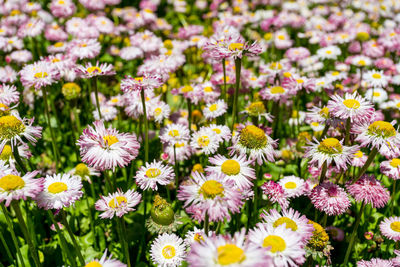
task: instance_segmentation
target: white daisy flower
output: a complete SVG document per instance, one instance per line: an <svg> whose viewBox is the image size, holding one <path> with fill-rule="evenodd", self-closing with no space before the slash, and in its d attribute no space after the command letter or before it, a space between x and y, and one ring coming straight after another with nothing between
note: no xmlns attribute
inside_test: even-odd
<svg viewBox="0 0 400 267"><path fill-rule="evenodd" d="M310 122L310 126L314 132L320 132L324 130L325 126L325 125L318 122Z"/></svg>
<svg viewBox="0 0 400 267"><path fill-rule="evenodd" d="M229 141L231 138L231 132L228 126L224 125L220 125L212 124L206 127L213 131L214 131L219 140L219 142L225 141Z"/></svg>
<svg viewBox="0 0 400 267"><path fill-rule="evenodd" d="M189 140L189 130L187 126L182 124L170 124L163 128L160 135L160 140L164 143L169 143L173 145L177 143L181 143Z"/></svg>
<svg viewBox="0 0 400 267"><path fill-rule="evenodd" d="M186 247L183 240L179 236L172 234L165 233L158 236L153 242L151 246L150 255L153 262L155 265L163 267L173 267L180 266L183 260L185 260L186 254Z"/></svg>
<svg viewBox="0 0 400 267"><path fill-rule="evenodd" d="M108 196L102 196L95 204L95 209L104 212L98 216L103 219L107 218L111 219L115 216L121 217L125 214L136 209L132 208L139 204L141 200L141 195L133 190L129 190L125 193L118 189L117 192L108 194Z"/></svg>
<svg viewBox="0 0 400 267"><path fill-rule="evenodd" d="M94 259L86 264L85 267L126 267L127 265L123 263L116 259L112 259L112 255L110 253L110 255L107 259L107 249L106 249L100 260L96 259Z"/></svg>
<svg viewBox="0 0 400 267"><path fill-rule="evenodd" d="M286 176L279 180L278 183L283 189L286 193L286 196L290 198L291 197L297 197L305 193L305 185L306 185L304 180L298 177L291 175L293 176Z"/></svg>
<svg viewBox="0 0 400 267"><path fill-rule="evenodd" d="M150 116L154 117L154 120L158 123L162 123L164 119L168 118L170 114L171 110L169 105L162 101L161 101L156 105L150 105L149 108L150 108L149 111Z"/></svg>
<svg viewBox="0 0 400 267"><path fill-rule="evenodd" d="M352 94L346 93L344 97L342 97L336 94L328 101L327 106L331 114L335 117L342 119L350 119L351 122L358 122L368 120L372 117L374 113L374 109L372 104L367 100L361 96L356 92Z"/></svg>
<svg viewBox="0 0 400 267"><path fill-rule="evenodd" d="M376 70L371 70L363 74L363 80L367 83L368 87L386 87L389 81L389 77L383 74L383 70L378 71Z"/></svg>
<svg viewBox="0 0 400 267"><path fill-rule="evenodd" d="M228 107L224 100L217 100L216 102L207 104L203 110L204 117L209 120L212 120L222 115L226 112Z"/></svg>
<svg viewBox="0 0 400 267"><path fill-rule="evenodd" d="M137 172L135 178L137 183L142 190L146 190L150 188L156 191L158 190L157 184L166 185L170 183L174 180L175 176L174 169L170 166L166 166L160 161L156 161L155 160L150 164L146 161L145 166L141 166L141 168Z"/></svg>
<svg viewBox="0 0 400 267"><path fill-rule="evenodd" d="M73 175L78 176L82 179L83 179L91 183L91 176L100 176L100 172L95 169L90 167L83 163L78 163L74 168L69 171L69 174Z"/></svg>
<svg viewBox="0 0 400 267"><path fill-rule="evenodd" d="M366 99L370 99L373 103L375 103L379 104L384 102L388 99L388 95L386 91L382 88L377 87L375 88L371 88L366 91L365 96Z"/></svg>
<svg viewBox="0 0 400 267"><path fill-rule="evenodd" d="M219 146L219 138L216 134L215 132L208 128L202 128L198 131L193 133L192 136L190 144L194 149L198 149L203 153L207 155L212 154L216 152Z"/></svg>
<svg viewBox="0 0 400 267"><path fill-rule="evenodd" d="M338 56L341 55L341 51L339 47L337 46L327 46L329 47L324 47L317 50L317 54L320 59L337 59Z"/></svg>
<svg viewBox="0 0 400 267"><path fill-rule="evenodd" d="M202 242L206 236L206 235L203 229L199 229L195 226L193 230L189 230L185 236L185 244L190 248L192 244L196 243L197 242Z"/></svg>
<svg viewBox="0 0 400 267"><path fill-rule="evenodd" d="M82 186L81 179L75 176L71 176L70 174L54 174L52 175L46 175L44 182L44 188L42 192L37 195L36 200L39 207L47 210L50 209L61 209L65 207L68 207L73 204L77 200L81 198L83 194L82 190Z"/></svg>
<svg viewBox="0 0 400 267"><path fill-rule="evenodd" d="M114 106L107 105L103 104L101 104L100 107L100 112L102 116L102 119L106 120L104 121L109 121L113 120L117 117L118 111ZM100 117L96 108L93 112L93 117L94 115L95 120L100 120Z"/></svg>

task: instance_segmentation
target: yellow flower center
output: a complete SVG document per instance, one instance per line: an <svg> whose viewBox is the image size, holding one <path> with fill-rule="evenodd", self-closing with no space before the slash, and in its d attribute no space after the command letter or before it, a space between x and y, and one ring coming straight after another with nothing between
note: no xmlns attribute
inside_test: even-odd
<svg viewBox="0 0 400 267"><path fill-rule="evenodd" d="M388 122L384 121L374 121L368 128L368 132L371 134L386 138L391 137L396 135L396 131L392 124Z"/></svg>
<svg viewBox="0 0 400 267"><path fill-rule="evenodd" d="M163 257L167 259L171 259L171 258L175 257L176 253L176 251L174 247L170 245L165 246L162 250L162 253Z"/></svg>
<svg viewBox="0 0 400 267"><path fill-rule="evenodd" d="M180 148L185 146L185 143L176 143L175 146L176 148Z"/></svg>
<svg viewBox="0 0 400 267"><path fill-rule="evenodd" d="M264 106L263 102L259 101L258 101L250 104L246 109L251 116L257 116L261 114L266 112L265 106Z"/></svg>
<svg viewBox="0 0 400 267"><path fill-rule="evenodd" d="M311 125L315 127L319 126L319 123L317 122L312 122Z"/></svg>
<svg viewBox="0 0 400 267"><path fill-rule="evenodd" d="M80 164L76 165L75 170L75 174L80 176L81 177L89 176L90 175L90 171L88 167L83 163L78 163Z"/></svg>
<svg viewBox="0 0 400 267"><path fill-rule="evenodd" d="M223 162L223 164L221 166L221 171L225 174L230 176L232 175L236 175L240 173L240 164L235 160L230 159Z"/></svg>
<svg viewBox="0 0 400 267"><path fill-rule="evenodd" d="M278 35L278 39L281 40L285 40L285 36L283 35Z"/></svg>
<svg viewBox="0 0 400 267"><path fill-rule="evenodd" d="M208 86L203 89L205 93L206 92L213 92L213 91L212 87Z"/></svg>
<svg viewBox="0 0 400 267"><path fill-rule="evenodd" d="M360 102L354 99L347 99L343 101L343 104L348 108L354 109L358 109L360 106Z"/></svg>
<svg viewBox="0 0 400 267"><path fill-rule="evenodd" d="M218 264L223 265L229 265L237 263L239 263L245 260L246 256L243 250L237 246L233 244L228 244L220 246L217 248L218 258Z"/></svg>
<svg viewBox="0 0 400 267"><path fill-rule="evenodd" d="M123 196L118 196L109 201L108 206L111 208L116 209L114 208L118 208L123 204L124 204L128 202L127 198Z"/></svg>
<svg viewBox="0 0 400 267"><path fill-rule="evenodd" d="M279 86L275 86L270 88L270 93L273 94L283 94L285 91L283 87Z"/></svg>
<svg viewBox="0 0 400 267"><path fill-rule="evenodd" d="M393 222L390 224L390 228L394 231L396 232L400 232L400 222L398 221L394 221L396 222Z"/></svg>
<svg viewBox="0 0 400 267"><path fill-rule="evenodd" d="M282 237L275 235L270 235L266 237L263 242L263 247L268 248L266 247L270 247L270 251L273 253L280 252L284 251L286 247L286 243L284 239Z"/></svg>
<svg viewBox="0 0 400 267"><path fill-rule="evenodd" d="M273 223L273 225L275 228L285 223L286 224L286 228L289 229L289 227L292 231L296 231L298 228L297 224L291 219L287 217L282 217L278 219Z"/></svg>
<svg viewBox="0 0 400 267"><path fill-rule="evenodd" d="M162 109L160 108L156 108L154 111L155 116L160 116L160 115L162 111Z"/></svg>
<svg viewBox="0 0 400 267"><path fill-rule="evenodd" d="M234 51L239 50L243 50L244 46L244 44L240 43L234 43L230 44L228 48L230 49L228 50L232 50Z"/></svg>
<svg viewBox="0 0 400 267"><path fill-rule="evenodd" d="M0 117L0 139L10 139L24 132L25 128L25 125L18 119L14 116L10 115L6 115L8 116L4 116Z"/></svg>
<svg viewBox="0 0 400 267"><path fill-rule="evenodd" d="M134 79L139 82L142 82L143 81L143 77L135 77Z"/></svg>
<svg viewBox="0 0 400 267"><path fill-rule="evenodd" d="M63 47L64 45L64 43L62 42L58 42L54 44L54 47Z"/></svg>
<svg viewBox="0 0 400 267"><path fill-rule="evenodd" d="M327 54L332 54L332 51L331 50L327 50L326 53Z"/></svg>
<svg viewBox="0 0 400 267"><path fill-rule="evenodd" d="M214 199L217 195L222 196L223 196L223 192L224 190L223 186L220 182L213 180L209 180L205 182L202 184L200 191L203 195L204 198L209 198Z"/></svg>
<svg viewBox="0 0 400 267"><path fill-rule="evenodd" d="M216 134L221 134L221 130L219 128L216 128L212 129Z"/></svg>
<svg viewBox="0 0 400 267"><path fill-rule="evenodd" d="M190 92L194 90L192 86L188 85L183 87L182 87L181 91L182 93L186 93Z"/></svg>
<svg viewBox="0 0 400 267"><path fill-rule="evenodd" d="M373 92L373 96L375 97L379 97L380 96L380 92Z"/></svg>
<svg viewBox="0 0 400 267"><path fill-rule="evenodd" d="M399 167L400 165L400 159L398 158L394 158L390 161L390 165L395 168Z"/></svg>
<svg viewBox="0 0 400 267"><path fill-rule="evenodd" d="M284 185L286 189L295 189L297 186L298 185L294 182L290 182L292 181L285 183L285 185Z"/></svg>
<svg viewBox="0 0 400 267"><path fill-rule="evenodd" d="M65 191L68 190L68 186L63 182L55 182L53 183L48 187L48 191L53 194L57 194Z"/></svg>
<svg viewBox="0 0 400 267"><path fill-rule="evenodd" d="M249 149L257 149L265 147L267 143L267 137L264 131L258 127L253 125L247 125L240 133L239 142L244 146Z"/></svg>
<svg viewBox="0 0 400 267"><path fill-rule="evenodd" d="M297 83L301 84L305 82L304 81L303 79L297 79L297 81L296 79Z"/></svg>
<svg viewBox="0 0 400 267"><path fill-rule="evenodd" d="M117 137L113 135L107 135L103 136L103 139L106 144L106 145L110 146L118 142L119 141Z"/></svg>
<svg viewBox="0 0 400 267"><path fill-rule="evenodd" d="M209 108L210 111L213 112L217 110L218 108L218 104L212 104Z"/></svg>
<svg viewBox="0 0 400 267"><path fill-rule="evenodd" d="M85 267L102 267L102 263L101 265L98 261L93 261L85 265Z"/></svg>
<svg viewBox="0 0 400 267"><path fill-rule="evenodd" d="M207 147L209 145L210 141L210 140L208 136L202 136L198 138L197 142L200 148L201 147Z"/></svg>
<svg viewBox="0 0 400 267"><path fill-rule="evenodd" d="M333 76L338 76L340 73L338 71L334 71L330 74Z"/></svg>
<svg viewBox="0 0 400 267"><path fill-rule="evenodd" d="M99 67L95 66L92 66L88 68L87 69L86 71L90 74L97 73L101 73L101 69Z"/></svg>
<svg viewBox="0 0 400 267"><path fill-rule="evenodd" d="M48 77L48 73L46 72L38 72L34 74L34 77L37 78L44 78Z"/></svg>
<svg viewBox="0 0 400 267"><path fill-rule="evenodd" d="M2 190L3 191L12 191L14 190L23 188L25 186L25 182L24 181L20 176L9 174L10 175L6 175L1 178L0 179L0 187Z"/></svg>
<svg viewBox="0 0 400 267"><path fill-rule="evenodd" d="M319 112L320 115L326 117L326 118L329 117L329 108L325 107L323 107Z"/></svg>
<svg viewBox="0 0 400 267"><path fill-rule="evenodd" d="M204 241L204 239L202 235L203 234L197 233L194 235L194 239L197 243L198 242Z"/></svg>
<svg viewBox="0 0 400 267"><path fill-rule="evenodd" d="M382 77L381 74L377 73L373 73L375 74L372 74L372 77L375 79L380 79Z"/></svg>
<svg viewBox="0 0 400 267"><path fill-rule="evenodd" d="M343 150L343 148L341 144L338 139L334 138L326 138L319 144L318 149L320 151L330 154L337 154L342 152Z"/></svg>
<svg viewBox="0 0 400 267"><path fill-rule="evenodd" d="M319 250L321 250L328 244L329 238L328 234L326 232L322 226L317 223L314 222L309 220L309 222L308 223L313 225L314 228L313 235L309 241L308 244L310 247L315 248Z"/></svg>
<svg viewBox="0 0 400 267"><path fill-rule="evenodd" d="M10 16L13 16L21 14L21 12L19 10L15 9L16 10L13 10L10 12Z"/></svg>
<svg viewBox="0 0 400 267"><path fill-rule="evenodd" d="M170 130L169 132L169 136L174 137L180 136L179 135L179 131L174 129L175 130Z"/></svg>
<svg viewBox="0 0 400 267"><path fill-rule="evenodd" d="M161 173L161 171L157 168L149 168L146 172L146 176L149 178L154 178L158 177Z"/></svg>
<svg viewBox="0 0 400 267"><path fill-rule="evenodd" d="M197 172L202 173L204 172L203 168L201 164L198 163L194 165L192 169L192 172Z"/></svg>
<svg viewBox="0 0 400 267"><path fill-rule="evenodd" d="M0 156L0 160L6 161L10 160L9 159L12 155L12 149L10 145L5 145L2 152L1 152Z"/></svg>
<svg viewBox="0 0 400 267"><path fill-rule="evenodd" d="M363 152L359 150L360 151L357 151L354 155L358 158L364 157L363 156Z"/></svg>

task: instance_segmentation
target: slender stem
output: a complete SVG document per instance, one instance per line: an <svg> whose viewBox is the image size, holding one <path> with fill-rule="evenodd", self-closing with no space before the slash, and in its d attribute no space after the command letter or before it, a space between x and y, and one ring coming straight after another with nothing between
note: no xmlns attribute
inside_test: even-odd
<svg viewBox="0 0 400 267"><path fill-rule="evenodd" d="M1 203L1 207L4 215L6 219L6 223L7 223L10 234L11 234L12 240L16 249L18 257L22 266L25 267L24 259L22 256L18 242L11 219L9 217L8 212L6 208L3 203Z"/></svg>
<svg viewBox="0 0 400 267"><path fill-rule="evenodd" d="M3 235L3 231L0 231L0 239L4 248L5 248L8 259L11 264L14 260L10 250L6 241Z"/></svg>
<svg viewBox="0 0 400 267"><path fill-rule="evenodd" d="M231 131L233 131L234 125L237 119L238 115L238 99L240 83L241 65L241 58L236 58L235 61L235 65L236 81L236 85L234 95L233 107L232 114L232 120Z"/></svg>
<svg viewBox="0 0 400 267"><path fill-rule="evenodd" d="M90 220L90 226L93 237L94 249L96 250L98 249L97 242L97 238L95 228L94 222L94 218L91 207L89 203L89 197L86 197L87 211L88 209Z"/></svg>
<svg viewBox="0 0 400 267"><path fill-rule="evenodd" d="M102 117L100 107L98 95L97 76L96 78L96 76L92 78L92 87L93 87L95 91L95 95L96 105L98 113L100 119L101 121Z"/></svg>
<svg viewBox="0 0 400 267"><path fill-rule="evenodd" d="M330 125L326 123L321 135L320 136L318 140L321 141L327 133Z"/></svg>
<svg viewBox="0 0 400 267"><path fill-rule="evenodd" d="M394 214L393 212L395 203L396 189L396 180L393 181L393 186L391 200L391 205L390 203L391 209L390 207L391 213L389 214L393 215Z"/></svg>
<svg viewBox="0 0 400 267"><path fill-rule="evenodd" d="M345 135L345 145L349 145L350 137L350 131L351 125L350 118L347 118L346 122Z"/></svg>
<svg viewBox="0 0 400 267"><path fill-rule="evenodd" d="M357 176L353 181L352 183L354 184L366 171L374 159L378 152L378 149L374 147L371 152L367 159L366 163L364 165L360 170Z"/></svg>
<svg viewBox="0 0 400 267"><path fill-rule="evenodd" d="M320 184L323 183L324 179L325 180L327 169L327 162L325 161L322 166L322 168L319 182Z"/></svg>
<svg viewBox="0 0 400 267"><path fill-rule="evenodd" d="M37 248L33 245L32 239L29 233L24 219L21 210L17 201L12 201L11 204L14 210L24 236L28 244L29 250L34 261L36 266L41 266L39 259L38 254Z"/></svg>
<svg viewBox="0 0 400 267"><path fill-rule="evenodd" d="M23 174L26 174L27 172L27 170L20 157L18 147L16 146L13 151L14 158L19 166L23 172Z"/></svg>
<svg viewBox="0 0 400 267"><path fill-rule="evenodd" d="M347 249L343 266L347 266L348 260L354 245L354 242L357 235L357 229L360 223L361 217L365 207L365 205L364 200L361 204L361 206L360 211L358 215L354 226L353 231L351 235L349 245Z"/></svg>
<svg viewBox="0 0 400 267"><path fill-rule="evenodd" d="M188 115L188 125L190 133L192 129L191 124L192 126L192 104L190 99L187 99Z"/></svg>
<svg viewBox="0 0 400 267"><path fill-rule="evenodd" d="M325 228L327 223L327 213L325 213L323 217L321 225Z"/></svg>
<svg viewBox="0 0 400 267"><path fill-rule="evenodd" d="M144 119L144 123L145 131L144 129L145 137L145 162L148 162L149 156L149 145L148 128L148 122L146 109L145 100L145 93L143 89L141 91L141 98L143 110Z"/></svg>
<svg viewBox="0 0 400 267"><path fill-rule="evenodd" d="M58 164L58 153L57 149L56 140L53 129L51 125L51 121L48 104L47 95L47 91L46 87L42 87L42 91L44 103L45 112L47 120L48 127L49 127L52 140L53 153L55 158L55 162L56 170L57 172Z"/></svg>
<svg viewBox="0 0 400 267"><path fill-rule="evenodd" d="M174 160L175 176L175 184L176 190L178 190L179 182L179 168L178 163L176 157L176 145L175 143L173 147L174 155Z"/></svg>
<svg viewBox="0 0 400 267"><path fill-rule="evenodd" d="M117 218L120 220L120 224L122 228L121 231L123 239L124 245L124 249L127 262L127 266L129 267L131 266L130 257L129 248L129 244L127 240L127 234L125 222L123 218Z"/></svg>
<svg viewBox="0 0 400 267"><path fill-rule="evenodd" d="M209 216L207 210L205 214L204 225L204 229L206 236L208 236L209 228Z"/></svg>
<svg viewBox="0 0 400 267"><path fill-rule="evenodd" d="M48 210L48 215L50 218L55 228L60 239L60 244L62 249L67 256L70 263L73 267L76 267L77 265L74 258L72 253L69 251L66 240L58 224L54 218L53 214L51 210Z"/></svg>
<svg viewBox="0 0 400 267"><path fill-rule="evenodd" d="M222 60L223 73L224 87L222 89L221 95L222 101L223 99L226 103L227 102L226 99L227 84L226 81L226 60L224 57Z"/></svg>
<svg viewBox="0 0 400 267"><path fill-rule="evenodd" d="M76 106L75 105L72 109L72 110L76 124L77 130L79 134L81 132L80 128L81 129L80 119L79 116L78 111Z"/></svg>
<svg viewBox="0 0 400 267"><path fill-rule="evenodd" d="M76 238L70 227L67 219L66 214L64 210L61 210L62 221L69 234L70 237L73 243L81 265L83 266L85 265L85 261L81 253L81 249L79 245L76 240Z"/></svg>

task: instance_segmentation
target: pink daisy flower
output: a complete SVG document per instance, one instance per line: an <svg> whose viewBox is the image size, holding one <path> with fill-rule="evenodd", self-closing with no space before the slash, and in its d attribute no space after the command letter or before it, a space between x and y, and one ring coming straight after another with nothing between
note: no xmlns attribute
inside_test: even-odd
<svg viewBox="0 0 400 267"><path fill-rule="evenodd" d="M400 179L400 159L398 158L393 158L393 159L386 161L381 162L380 167L381 172L385 175L395 180Z"/></svg>
<svg viewBox="0 0 400 267"><path fill-rule="evenodd" d="M97 56L100 53L101 47L100 43L97 40L93 39L73 39L68 45L68 49L67 47L68 52L72 57L82 59L89 58L93 58Z"/></svg>
<svg viewBox="0 0 400 267"><path fill-rule="evenodd" d="M388 217L390 218L386 218L380 223L379 227L382 234L383 235L387 238L391 240L398 241L400 241L400 217Z"/></svg>
<svg viewBox="0 0 400 267"><path fill-rule="evenodd" d="M16 87L13 85L2 84L1 86L0 84L0 103L2 103L9 106L10 104L19 102L19 98L20 94Z"/></svg>
<svg viewBox="0 0 400 267"><path fill-rule="evenodd" d="M148 90L152 90L161 86L162 84L162 80L160 76L158 75L146 74L141 77L139 77L133 78L129 76L122 80L121 83L121 90L124 92L135 91Z"/></svg>
<svg viewBox="0 0 400 267"><path fill-rule="evenodd" d="M315 187L311 192L310 197L312 203L317 209L326 213L331 216L334 215L338 215L342 214L349 208L351 204L348 196L344 189L330 182L325 182Z"/></svg>
<svg viewBox="0 0 400 267"><path fill-rule="evenodd" d="M60 77L59 71L46 62L42 61L39 61L32 64L26 65L19 73L21 80L22 84L26 87L35 87L35 89L39 89L57 82Z"/></svg>
<svg viewBox="0 0 400 267"><path fill-rule="evenodd" d="M264 183L261 187L261 190L262 188L264 194L269 198L267 199L273 203L278 203L281 207L283 209L287 209L289 205L289 202L285 191L281 185L273 181L269 181Z"/></svg>
<svg viewBox="0 0 400 267"><path fill-rule="evenodd" d="M99 61L93 66L91 62L90 62L85 65L86 66L78 65L76 70L82 77L86 78L90 78L96 76L108 76L113 75L116 73L113 69L113 65L105 63L103 63L99 65Z"/></svg>
<svg viewBox="0 0 400 267"><path fill-rule="evenodd" d="M112 259L112 257L111 253L109 257L107 257L107 248L104 252L104 253L100 259L101 260L95 259L94 259L87 263L85 266L93 266L112 267L126 267L127 265L123 263L116 259ZM56 0L58 1L60 0Z"/></svg>
<svg viewBox="0 0 400 267"><path fill-rule="evenodd" d="M154 161L155 162L150 163L146 162L145 165L140 167L135 176L136 182L140 187L143 190L151 189L157 191L158 189L157 184L162 185L166 185L174 181L175 175L173 168L171 166L165 165L160 161Z"/></svg>
<svg viewBox="0 0 400 267"><path fill-rule="evenodd" d="M136 209L132 208L136 206L141 202L141 195L133 190L129 190L125 193L118 189L117 192L108 194L108 196L102 196L95 204L95 209L99 211L104 211L98 216L103 219L109 218L107 219L111 219L115 216L121 217L125 214Z"/></svg>

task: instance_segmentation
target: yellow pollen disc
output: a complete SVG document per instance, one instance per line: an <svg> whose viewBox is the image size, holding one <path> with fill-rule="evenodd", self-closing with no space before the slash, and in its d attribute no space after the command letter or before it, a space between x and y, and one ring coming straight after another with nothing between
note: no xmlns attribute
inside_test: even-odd
<svg viewBox="0 0 400 267"><path fill-rule="evenodd" d="M134 79L139 82L143 82L143 77L135 77Z"/></svg>
<svg viewBox="0 0 400 267"><path fill-rule="evenodd" d="M284 72L283 75L284 77L289 78L293 75L289 72Z"/></svg>
<svg viewBox="0 0 400 267"><path fill-rule="evenodd" d="M128 202L126 197L122 196L118 196L109 201L108 206L114 209L117 208L118 208L122 205L120 204L124 204Z"/></svg>
<svg viewBox="0 0 400 267"><path fill-rule="evenodd" d="M382 77L381 74L377 73L373 73L375 74L372 74L372 77L375 79L380 79Z"/></svg>
<svg viewBox="0 0 400 267"><path fill-rule="evenodd" d="M0 178L0 187L2 190L0 191L12 191L14 190L23 188L25 186L25 182L24 181L20 176L9 174L10 175L6 175Z"/></svg>
<svg viewBox="0 0 400 267"><path fill-rule="evenodd" d="M57 58L55 58L51 60L53 64L54 63L62 61L61 60Z"/></svg>
<svg viewBox="0 0 400 267"><path fill-rule="evenodd" d="M202 136L198 138L197 142L200 147L207 147L209 145L210 141L209 137L207 136Z"/></svg>
<svg viewBox="0 0 400 267"><path fill-rule="evenodd" d="M213 91L212 87L208 86L203 89L205 93L206 92L213 92Z"/></svg>
<svg viewBox="0 0 400 267"><path fill-rule="evenodd" d="M267 142L267 137L264 131L258 127L253 125L247 125L240 133L240 138L239 140L242 145L249 149L259 149L266 146Z"/></svg>
<svg viewBox="0 0 400 267"><path fill-rule="evenodd" d="M161 171L157 168L149 168L146 172L146 176L149 178L154 178L158 177L161 173Z"/></svg>
<svg viewBox="0 0 400 267"><path fill-rule="evenodd" d="M87 69L86 71L90 74L97 73L101 73L101 69L99 67L95 66L92 66L88 68Z"/></svg>
<svg viewBox="0 0 400 267"><path fill-rule="evenodd" d="M102 267L102 263L101 265L98 261L93 261L85 265L85 267Z"/></svg>
<svg viewBox="0 0 400 267"><path fill-rule="evenodd" d="M358 109L360 106L360 102L354 99L347 99L343 101L343 104L348 108L354 109Z"/></svg>
<svg viewBox="0 0 400 267"><path fill-rule="evenodd" d="M297 81L296 79L297 83L301 84L305 82L304 81L303 79L297 79Z"/></svg>
<svg viewBox="0 0 400 267"><path fill-rule="evenodd" d="M180 148L185 146L185 143L176 143L175 146L176 148Z"/></svg>
<svg viewBox="0 0 400 267"><path fill-rule="evenodd" d="M291 219L287 217L282 217L278 219L273 223L273 225L275 228L285 223L287 229L291 229L292 231L296 231L298 228L297 224Z"/></svg>
<svg viewBox="0 0 400 267"><path fill-rule="evenodd" d="M204 240L203 236L199 233L197 233L194 235L194 239L197 243L198 242L204 241Z"/></svg>
<svg viewBox="0 0 400 267"><path fill-rule="evenodd" d="M364 60L359 60L358 63L359 65L364 66L366 65L366 61Z"/></svg>
<svg viewBox="0 0 400 267"><path fill-rule="evenodd" d="M192 172L195 172L204 173L204 170L201 164L198 163L194 165L192 169Z"/></svg>
<svg viewBox="0 0 400 267"><path fill-rule="evenodd" d="M324 107L320 110L319 114L324 116L327 117L329 116L329 108L325 107Z"/></svg>
<svg viewBox="0 0 400 267"><path fill-rule="evenodd" d="M181 89L182 93L187 93L193 91L193 87L189 85L185 86Z"/></svg>
<svg viewBox="0 0 400 267"><path fill-rule="evenodd" d="M221 166L221 171L225 174L230 176L232 175L236 175L240 173L240 164L235 160L230 159L223 162L223 164Z"/></svg>
<svg viewBox="0 0 400 267"><path fill-rule="evenodd" d="M373 95L375 97L379 97L381 94L378 92L374 92Z"/></svg>
<svg viewBox="0 0 400 267"><path fill-rule="evenodd" d="M194 42L198 42L200 39L198 37L194 37L194 39L193 37L191 41Z"/></svg>
<svg viewBox="0 0 400 267"><path fill-rule="evenodd" d="M340 74L338 71L335 71L331 73L332 76L336 76Z"/></svg>
<svg viewBox="0 0 400 267"><path fill-rule="evenodd" d="M390 228L394 231L396 232L400 232L400 222L398 221L394 221L396 222L393 222L390 224Z"/></svg>
<svg viewBox="0 0 400 267"><path fill-rule="evenodd" d="M286 184L284 185L286 189L295 189L297 186L298 185L294 182L286 182L288 183L284 183Z"/></svg>
<svg viewBox="0 0 400 267"><path fill-rule="evenodd" d="M400 165L400 159L398 158L394 158L390 161L390 165L395 168L399 167Z"/></svg>
<svg viewBox="0 0 400 267"><path fill-rule="evenodd" d="M265 106L264 106L263 102L259 101L258 101L250 104L246 109L252 117L253 116L257 116L261 114L266 112Z"/></svg>
<svg viewBox="0 0 400 267"><path fill-rule="evenodd" d="M326 138L319 144L318 149L320 151L330 154L334 154L341 153L343 150L343 148L339 140L335 138Z"/></svg>
<svg viewBox="0 0 400 267"><path fill-rule="evenodd" d="M12 149L10 145L5 145L3 149L3 150L0 155L0 159L4 161L8 161L11 156L12 158Z"/></svg>
<svg viewBox="0 0 400 267"><path fill-rule="evenodd" d="M285 36L283 35L278 35L278 39L281 40L285 40Z"/></svg>
<svg viewBox="0 0 400 267"><path fill-rule="evenodd" d="M244 44L240 43L234 43L230 44L228 48L230 49L228 50L243 50Z"/></svg>
<svg viewBox="0 0 400 267"><path fill-rule="evenodd" d="M217 134L221 134L221 130L217 128L213 128L215 129L211 129Z"/></svg>
<svg viewBox="0 0 400 267"><path fill-rule="evenodd" d="M332 54L332 51L331 50L327 50L326 53L327 54Z"/></svg>
<svg viewBox="0 0 400 267"><path fill-rule="evenodd" d="M59 0L58 3L58 4L62 5L66 3L62 0Z"/></svg>
<svg viewBox="0 0 400 267"><path fill-rule="evenodd" d="M213 112L217 110L218 109L218 105L216 104L212 104L209 108L210 111Z"/></svg>
<svg viewBox="0 0 400 267"><path fill-rule="evenodd" d="M154 111L155 116L160 116L162 112L162 109L160 108L156 108Z"/></svg>
<svg viewBox="0 0 400 267"><path fill-rule="evenodd" d="M364 157L363 156L363 152L359 150L360 151L357 151L354 155L358 158Z"/></svg>
<svg viewBox="0 0 400 267"><path fill-rule="evenodd" d="M239 263L245 260L246 256L244 252L244 250L233 244L225 244L227 245L220 246L217 248L218 258L218 264L223 265L229 265L237 263Z"/></svg>
<svg viewBox="0 0 400 267"><path fill-rule="evenodd" d="M263 242L263 247L268 248L266 247L270 247L270 251L273 253L280 252L284 251L286 248L286 244L285 240L281 237L276 235L270 235L266 237Z"/></svg>
<svg viewBox="0 0 400 267"><path fill-rule="evenodd" d="M8 115L0 117L0 138L3 139L10 139L24 132L25 128L25 125L18 119L14 116L10 115Z"/></svg>
<svg viewBox="0 0 400 267"><path fill-rule="evenodd" d="M103 136L103 139L106 144L106 145L110 146L118 142L119 141L117 137L113 135L107 135Z"/></svg>
<svg viewBox="0 0 400 267"><path fill-rule="evenodd" d="M283 94L285 91L283 87L279 86L275 86L270 88L270 93L273 94Z"/></svg>
<svg viewBox="0 0 400 267"><path fill-rule="evenodd" d="M210 198L214 199L217 195L219 195L223 196L223 192L224 190L223 186L220 182L213 180L209 180L205 182L204 182L200 190L204 197L206 198Z"/></svg>
<svg viewBox="0 0 400 267"><path fill-rule="evenodd" d="M174 247L170 245L165 246L162 250L162 253L163 257L167 259L171 259L171 258L175 257L176 253L176 251Z"/></svg>
<svg viewBox="0 0 400 267"><path fill-rule="evenodd" d="M62 42L58 42L54 44L54 47L63 47L64 45L64 43Z"/></svg>
<svg viewBox="0 0 400 267"><path fill-rule="evenodd" d="M386 138L391 137L396 135L396 131L392 124L388 122L384 121L374 121L368 128L368 132L375 135Z"/></svg>
<svg viewBox="0 0 400 267"><path fill-rule="evenodd" d="M37 72L39 73L35 73L34 76L36 78L44 78L48 77L48 73L44 72Z"/></svg>
<svg viewBox="0 0 400 267"><path fill-rule="evenodd" d="M57 194L65 191L68 190L68 186L63 182L55 182L50 185L49 184L48 190L50 193Z"/></svg>
<svg viewBox="0 0 400 267"><path fill-rule="evenodd" d="M396 107L400 108L400 103L399 101L396 105Z"/></svg>
<svg viewBox="0 0 400 267"><path fill-rule="evenodd" d="M312 122L311 125L315 127L319 126L319 123L317 122Z"/></svg>

